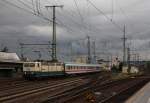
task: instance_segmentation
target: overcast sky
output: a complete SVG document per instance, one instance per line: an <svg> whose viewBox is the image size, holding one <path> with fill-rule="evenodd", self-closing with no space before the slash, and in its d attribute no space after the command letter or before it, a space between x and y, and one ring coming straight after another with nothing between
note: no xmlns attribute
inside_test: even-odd
<svg viewBox="0 0 150 103"><path fill-rule="evenodd" d="M150 18L149 20L150 14L150 10L149 6L150 2L149 0L0 0L0 41L1 47L8 46L11 52L15 52L19 53L19 43L23 42L24 43L46 43L52 39L52 23L45 20L23 10L25 9L32 12L37 14L37 7L36 9L37 3L39 6L39 12L43 14L46 17L52 20L52 9L46 9L45 6L48 5L56 5L54 4L62 5L65 7L56 9L57 23L57 33L58 51L60 58L65 58L64 54L65 55L70 55L70 45L72 42L74 54L82 54L82 53L86 54L87 51L86 46L86 36L88 35L91 37L92 41L96 41L97 52L101 53L106 51L106 50L115 55L121 55L122 47L122 43L121 39L123 35L123 26L126 25L126 34L128 39L127 43L132 49L132 50L136 49L139 54L144 58L149 54L150 28ZM34 46L35 50L40 50L44 52L43 57L46 58L48 54L46 47L42 47L38 48ZM35 54L33 48L27 48L25 50L26 54ZM22 8L19 9L8 3L12 3ZM37 58L37 55L33 57ZM39 3L35 2L40 1Z"/></svg>

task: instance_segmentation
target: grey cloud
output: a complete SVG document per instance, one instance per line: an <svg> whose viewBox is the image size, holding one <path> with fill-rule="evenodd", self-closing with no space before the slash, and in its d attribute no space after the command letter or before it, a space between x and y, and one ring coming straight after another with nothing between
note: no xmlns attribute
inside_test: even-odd
<svg viewBox="0 0 150 103"><path fill-rule="evenodd" d="M97 45L98 51L103 51L104 47L102 41L108 41L109 46L108 47L109 51L116 53L118 50L119 54L122 50L122 43L121 39L124 34L107 19L101 14L96 11L89 3L88 6L86 0L81 1L77 0L79 8L84 20L81 19L73 2L73 0L57 0L57 3L64 4L64 9L57 9L57 13L56 13L58 21L57 29L57 33L58 43L60 49L59 53L65 54L65 55L69 54L69 42L79 39L84 38L89 35L98 41ZM12 48L17 48L19 47L18 43L20 39L21 42L26 42L30 43L35 42L43 42L51 40L52 32L52 24L37 17L10 6L1 1L0 2L0 42L9 46L13 52L18 52L20 51ZM141 42L140 45L137 45L134 47L139 48L144 45L146 45L145 49L146 48L150 39L149 30L150 25L149 18L150 14L149 13L149 5L150 1L146 0L121 0L114 2L114 14L113 21L116 22L122 29L124 24L128 25L127 26L127 36L128 38L132 37L133 45ZM106 15L111 19L112 15L111 5L111 1L101 0L91 0L97 7L104 11ZM77 42L74 46L75 50L81 49L86 55L86 46L81 43L81 47ZM48 2L46 1L41 2L42 6L47 5L55 4L54 0ZM46 9L42 11L50 18L52 18L52 12L50 8L48 13ZM120 7L124 10L126 16L120 11ZM89 12L86 10L89 8Z"/></svg>

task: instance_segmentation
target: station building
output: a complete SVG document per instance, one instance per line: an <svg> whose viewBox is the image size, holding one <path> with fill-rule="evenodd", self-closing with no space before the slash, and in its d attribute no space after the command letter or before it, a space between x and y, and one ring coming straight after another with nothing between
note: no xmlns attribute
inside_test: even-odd
<svg viewBox="0 0 150 103"><path fill-rule="evenodd" d="M0 52L0 77L21 77L22 76L23 64L20 60L17 54L16 53L12 53Z"/></svg>

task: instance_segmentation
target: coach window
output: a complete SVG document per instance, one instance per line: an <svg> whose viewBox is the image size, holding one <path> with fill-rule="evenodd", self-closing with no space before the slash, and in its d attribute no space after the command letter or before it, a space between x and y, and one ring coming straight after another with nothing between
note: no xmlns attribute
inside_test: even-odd
<svg viewBox="0 0 150 103"><path fill-rule="evenodd" d="M70 66L67 66L68 71L70 68Z"/></svg>

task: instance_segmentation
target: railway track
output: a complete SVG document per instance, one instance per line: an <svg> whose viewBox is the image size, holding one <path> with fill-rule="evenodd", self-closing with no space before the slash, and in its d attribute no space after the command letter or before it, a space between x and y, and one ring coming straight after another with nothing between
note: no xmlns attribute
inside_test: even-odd
<svg viewBox="0 0 150 103"><path fill-rule="evenodd" d="M117 81L109 81L107 80L102 83L97 84L99 85L92 86L88 88L83 88L77 93L73 95L70 95L70 97L66 99L62 99L62 101L57 103L60 103L92 103L123 103L123 101L133 94L136 90L138 90L146 83L150 80L148 77L139 77L135 78L130 78ZM48 101L44 103L52 103L52 101Z"/></svg>
<svg viewBox="0 0 150 103"><path fill-rule="evenodd" d="M0 102L10 103L14 102L12 103L17 103L21 100L21 103L38 103L39 101L39 96L41 99L41 96L45 96L46 98L46 95L54 95L55 93L56 91L56 93L60 92L71 89L75 87L85 83L89 81L90 80L92 76L91 75L87 75L85 76L73 77L65 79L66 80L62 80L52 81L54 82L50 81L47 81L43 83L40 82L42 81L38 81L38 85L36 82L36 85L31 84L29 87L29 84L24 86L23 87L21 83L21 88L20 86L17 88L8 88L8 90L3 90L3 94L1 91L0 96ZM19 83L16 87L19 85L20 85ZM22 102L22 100L23 100L25 101ZM35 101L37 102L32 102ZM34 97L34 101L33 99Z"/></svg>
<svg viewBox="0 0 150 103"><path fill-rule="evenodd" d="M26 80L22 78L16 79L11 79L1 78L0 81L1 86L0 87L0 91L11 89L22 87L23 87L36 84L43 83L47 83L51 82L52 83L58 81L62 81L69 78L56 78L45 79L31 80L33 81ZM68 77L70 78L69 79L81 78L81 77L84 78L89 78L89 75L85 75L87 76L72 77Z"/></svg>
<svg viewBox="0 0 150 103"><path fill-rule="evenodd" d="M48 99L48 97L52 97L62 93L68 92L75 89L75 88L79 88L86 85L90 85L90 83L96 83L95 78L98 78L102 80L104 76L99 76L102 74L99 74L93 75L89 75L77 77L70 78L65 80L60 80L52 81L50 80L42 82L40 81L33 81L35 82L30 81L20 82L16 82L18 83L13 86L8 87L10 86L2 87L5 88L3 91L1 87L0 98L0 103L40 103ZM108 77L108 73L105 77L106 78ZM27 84L25 83L27 82Z"/></svg>
<svg viewBox="0 0 150 103"><path fill-rule="evenodd" d="M43 81L26 81L13 84L15 83L12 84L14 85L7 85L0 87L1 92L3 92L7 93L7 90L10 95L11 93L11 91L17 91L22 89L23 90L27 90L31 88L32 87L41 87L47 85L51 84L50 85L56 84L62 81L66 81L64 80L45 80ZM70 80L72 80L71 78Z"/></svg>
<svg viewBox="0 0 150 103"><path fill-rule="evenodd" d="M127 83L126 85L124 84L121 86L120 84L121 87L117 89L113 88L115 89L112 88L113 91L115 91L113 94L108 96L104 99L99 102L102 103L117 103L115 102L120 103L122 103L127 99L138 90L144 86L149 80L149 78L144 79L146 78L140 78L140 80L131 81L133 82L131 83Z"/></svg>
<svg viewBox="0 0 150 103"><path fill-rule="evenodd" d="M130 91L134 89L132 88L136 86L138 87L137 90L141 88L145 83L149 81L149 79L150 78L142 76L144 77L137 77L124 79L112 81L110 80L106 80L102 78L93 83L88 83L78 87L63 92L50 97L49 98L48 100L43 102L44 103L81 103L79 102L84 103L121 103L123 102L118 102L118 96L119 96L124 93ZM82 97L82 101L81 99Z"/></svg>
<svg viewBox="0 0 150 103"><path fill-rule="evenodd" d="M95 81L95 79L87 83L76 87L68 90L66 91L64 91L60 93L54 94L56 95L51 96L45 101L41 102L44 103L66 103L66 102L70 103L70 100L72 100L77 97L84 93L86 91L92 88L93 86L94 85L98 83L96 82L101 82L102 85L105 81L106 82L110 81L105 79L107 78L108 79L107 76L108 78L107 74L106 76L102 76L98 77Z"/></svg>
<svg viewBox="0 0 150 103"><path fill-rule="evenodd" d="M29 91L17 93L15 94L5 96L7 95L5 95L0 97L0 102L10 103L14 102L15 103L16 100L17 102L20 98L20 100L26 97L32 97L33 95L37 95L41 93L43 93L49 90L54 91L54 90L58 90L59 88L72 86L76 86L78 84L86 82L85 81L84 79L84 81L81 79L75 79L77 80L69 81L55 85L43 87L38 89L37 88Z"/></svg>
<svg viewBox="0 0 150 103"><path fill-rule="evenodd" d="M5 94L8 90L10 95L11 91L14 91L12 90L17 91L22 89L23 90L33 87L40 87L45 86L50 84L51 85L58 84L56 83L62 82L74 80L76 78L68 78L70 79L66 79L54 80L56 79L52 80L54 79L50 80L46 80L40 81L42 80L38 81L25 81L17 83L11 83L14 85L3 85L1 88L0 86L1 93L0 94L1 96L2 92L5 92ZM78 79L77 77L76 79Z"/></svg>
<svg viewBox="0 0 150 103"><path fill-rule="evenodd" d="M21 78L19 79L14 79L10 78L12 79L0 79L1 86L6 85L8 85L20 83L25 81L27 81Z"/></svg>

